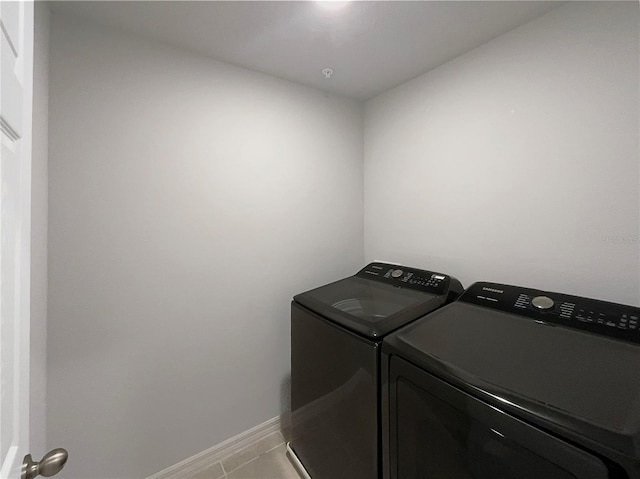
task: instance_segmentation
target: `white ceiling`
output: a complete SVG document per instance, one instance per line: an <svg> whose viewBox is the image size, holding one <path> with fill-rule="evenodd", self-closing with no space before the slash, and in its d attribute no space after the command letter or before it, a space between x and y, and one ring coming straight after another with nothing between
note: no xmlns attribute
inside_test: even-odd
<svg viewBox="0 0 640 479"><path fill-rule="evenodd" d="M55 13L75 15L159 41L195 51L219 60L357 99L367 99L432 69L506 32L543 14L565 2L545 1L355 1L336 11L324 10L313 1L71 1L48 3ZM329 80L325 79L322 69L331 67L335 72Z"/></svg>

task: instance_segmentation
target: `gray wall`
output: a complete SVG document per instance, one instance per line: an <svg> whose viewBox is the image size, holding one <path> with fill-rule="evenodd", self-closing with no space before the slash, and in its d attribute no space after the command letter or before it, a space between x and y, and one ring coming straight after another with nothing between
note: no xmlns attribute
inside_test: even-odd
<svg viewBox="0 0 640 479"><path fill-rule="evenodd" d="M458 275L465 285L481 280L510 283L588 296L635 305L640 305L640 277L639 64L638 3L571 2L365 104L365 258L389 259Z"/></svg>
<svg viewBox="0 0 640 479"><path fill-rule="evenodd" d="M48 445L68 447L71 457L64 473L66 478L138 478L149 475L282 413L288 407L289 357L289 300L296 293L355 272L363 264L362 109L353 102L94 25L52 15L50 79Z"/></svg>
<svg viewBox="0 0 640 479"><path fill-rule="evenodd" d="M53 16L50 77L48 446L68 446L71 456L65 478L142 478L281 413L288 405L289 336L288 299L295 293L354 272L367 259L387 259L456 274L467 284L481 279L516 283L639 305L639 292L638 40L637 5L606 3L569 4L365 104L364 118L359 104L95 26ZM363 231L363 155L366 196Z"/></svg>
<svg viewBox="0 0 640 479"><path fill-rule="evenodd" d="M35 16L33 106L32 188L31 239L31 304L30 349L31 372L30 383L30 451L34 457L41 458L46 452L46 392L47 272L47 220L48 208L47 204L48 178L48 96L49 80L48 76L49 60L49 9L43 2L36 2L35 7Z"/></svg>

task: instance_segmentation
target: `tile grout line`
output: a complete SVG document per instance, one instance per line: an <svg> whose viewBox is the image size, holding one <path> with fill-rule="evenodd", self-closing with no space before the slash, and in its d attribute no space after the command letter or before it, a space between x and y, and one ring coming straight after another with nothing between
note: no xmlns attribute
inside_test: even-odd
<svg viewBox="0 0 640 479"><path fill-rule="evenodd" d="M222 467L225 474L230 474L240 468L278 447L286 443L284 436L281 431L275 431L267 436L266 436L256 440L246 446L241 450L219 461ZM281 442L270 448L261 452L256 451L256 455L252 456L249 456L249 458L240 464L229 470L225 467L224 462L231 457L239 453L242 453L242 451L255 446L264 441L270 436L275 435L275 434L279 435Z"/></svg>
<svg viewBox="0 0 640 479"><path fill-rule="evenodd" d="M237 453L277 432L281 438L285 436L281 429L290 422L287 413L282 414L251 428L212 447L164 469L146 478L147 479L183 479L208 468L213 464L219 463L225 477L221 476L217 479L228 479L226 470L223 466L222 462Z"/></svg>
<svg viewBox="0 0 640 479"><path fill-rule="evenodd" d="M255 461L264 455L270 452L271 452L286 443L284 442L283 442L261 453L240 465L236 467L232 470L228 472L226 472L226 470L222 464L221 462L221 464L223 468L223 472L225 472L225 475L230 474L244 466Z"/></svg>
<svg viewBox="0 0 640 479"><path fill-rule="evenodd" d="M219 461L219 462L223 472L223 478L221 479L227 479L227 473L226 468L225 468L222 460Z"/></svg>

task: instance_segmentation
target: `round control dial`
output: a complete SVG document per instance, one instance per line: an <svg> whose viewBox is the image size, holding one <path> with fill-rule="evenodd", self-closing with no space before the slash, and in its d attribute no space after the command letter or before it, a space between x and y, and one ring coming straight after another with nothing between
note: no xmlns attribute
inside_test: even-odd
<svg viewBox="0 0 640 479"><path fill-rule="evenodd" d="M392 271L391 275L393 278L397 278L403 275L403 271L400 269L396 269Z"/></svg>
<svg viewBox="0 0 640 479"><path fill-rule="evenodd" d="M531 302L535 309L542 311L546 311L552 309L555 303L552 299L546 296L538 296L533 298Z"/></svg>

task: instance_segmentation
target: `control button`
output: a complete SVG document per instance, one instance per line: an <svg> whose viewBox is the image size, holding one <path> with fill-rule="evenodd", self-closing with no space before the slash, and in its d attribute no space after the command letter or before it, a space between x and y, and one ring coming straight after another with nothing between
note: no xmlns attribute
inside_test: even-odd
<svg viewBox="0 0 640 479"><path fill-rule="evenodd" d="M539 310L544 311L552 309L555 303L551 298L544 296L537 296L530 302L534 307Z"/></svg>
<svg viewBox="0 0 640 479"><path fill-rule="evenodd" d="M393 278L397 278L403 275L403 271L400 269L396 269L392 271L391 275Z"/></svg>

